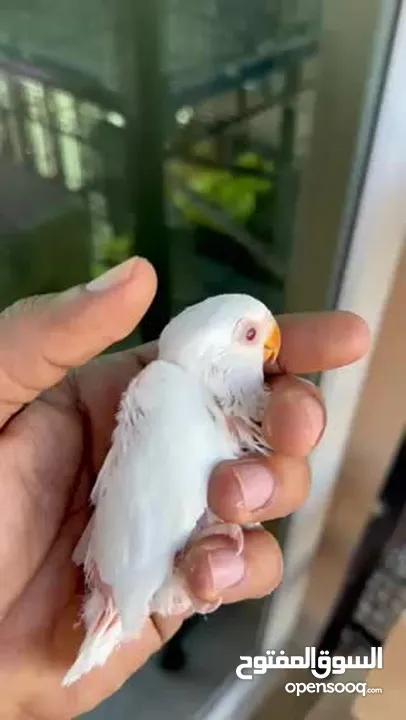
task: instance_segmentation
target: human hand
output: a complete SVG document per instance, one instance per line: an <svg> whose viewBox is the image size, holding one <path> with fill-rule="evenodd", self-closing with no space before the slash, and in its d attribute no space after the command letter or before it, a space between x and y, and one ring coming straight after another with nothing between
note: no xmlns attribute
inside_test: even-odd
<svg viewBox="0 0 406 720"><path fill-rule="evenodd" d="M84 630L77 625L83 593L83 574L71 561L72 551L89 520L89 493L109 447L119 400L130 380L151 359L151 347L94 359L102 350L129 334L147 309L155 291L155 274L147 262L134 259L123 264L100 285L74 288L57 296L45 296L22 301L0 315L0 578L0 717L9 720L65 720L91 709L111 694L179 629L183 618L149 617L140 638L115 652L104 667L95 670L68 688L61 687L61 679L75 658ZM296 510L305 500L309 486L307 456L320 439L327 419L319 390L292 375L335 368L357 360L368 350L369 334L363 320L347 312L281 317L282 347L278 366L268 368L273 391L266 412L263 430L275 451L270 458L259 457L220 465L214 473L209 486L209 505L218 516L230 522L246 523L282 517ZM275 539L261 528L246 531L243 555L237 558L224 539L204 540L194 546L184 560L184 571L194 595L210 601L221 595L225 603L264 596L277 586L282 576L282 559Z"/></svg>

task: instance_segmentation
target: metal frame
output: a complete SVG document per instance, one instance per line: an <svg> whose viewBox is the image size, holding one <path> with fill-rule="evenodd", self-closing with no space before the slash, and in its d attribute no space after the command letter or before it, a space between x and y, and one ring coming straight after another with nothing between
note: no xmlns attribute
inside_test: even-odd
<svg viewBox="0 0 406 720"><path fill-rule="evenodd" d="M192 106L206 98L210 98L228 91L238 91L251 81L257 81L284 65L287 61L294 61L313 54L317 50L318 44L313 37L285 43L284 47L278 48L270 47L265 57L248 58L235 68L233 72L227 72L227 68L213 77L193 86L174 92L171 104L173 110L186 105Z"/></svg>
<svg viewBox="0 0 406 720"><path fill-rule="evenodd" d="M171 315L170 274L170 249L165 219L166 209L164 185L165 139L165 117L166 103L162 61L162 36L161 10L159 0L149 0L145 2L130 2L126 0L128 29L133 35L126 46L128 51L134 47L134 64L130 62L129 69L132 75L133 89L127 87L126 97L134 97L134 105L130 109L129 138L129 187L134 200L130 205L134 211L133 230L133 250L147 257L154 264L159 280L157 293L152 305L141 324L142 340L147 341L155 339L169 320Z"/></svg>

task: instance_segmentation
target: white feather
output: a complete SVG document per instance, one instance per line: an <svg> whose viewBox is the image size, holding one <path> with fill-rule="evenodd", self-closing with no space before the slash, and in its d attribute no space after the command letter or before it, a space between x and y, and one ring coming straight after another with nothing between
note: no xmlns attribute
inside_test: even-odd
<svg viewBox="0 0 406 720"><path fill-rule="evenodd" d="M122 399L112 445L101 470L92 494L92 501L96 508L91 521L74 553L74 561L84 565L89 591L85 601L83 614L86 636L76 661L62 682L69 685L94 667L103 665L113 650L121 643L138 637L150 610L166 608L168 613L182 606L183 578L174 574L174 558L199 527L207 507L207 487L212 470L220 461L236 457L244 452L269 450L263 441L257 422L264 400L262 356L264 340L275 320L262 303L243 295L231 295L210 299L185 311L166 327L160 338L159 360L148 366L130 385ZM240 322L249 319L258 329L257 342L250 346L239 342ZM229 525L231 536L235 530Z"/></svg>
<svg viewBox="0 0 406 720"><path fill-rule="evenodd" d="M208 479L214 466L221 460L234 457L238 448L224 428L224 419L214 406L210 407L210 399L203 386L181 368L173 364L158 361L151 364L132 382L123 398L112 445L93 491L92 500L96 505L85 563L88 572L95 557L101 580L112 588L114 602L120 617L120 628L103 638L103 632L91 633L85 640L76 663L64 680L68 685L93 666L104 664L106 657L119 642L137 637L141 631L154 595L164 584L176 553L183 547L206 508ZM95 613L85 614L86 627L91 631ZM86 603L95 603L93 596Z"/></svg>

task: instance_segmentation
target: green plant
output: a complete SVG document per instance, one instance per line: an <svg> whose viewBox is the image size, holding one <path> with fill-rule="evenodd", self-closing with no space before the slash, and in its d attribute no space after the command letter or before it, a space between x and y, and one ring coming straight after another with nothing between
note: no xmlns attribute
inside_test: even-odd
<svg viewBox="0 0 406 720"><path fill-rule="evenodd" d="M245 152L238 155L235 160L236 167L258 171L258 175L244 175L220 168L205 168L199 165L174 159L169 166L171 175L184 183L185 187L193 191L212 204L226 212L236 221L243 224L247 223L255 211L258 197L264 194L274 192L274 180L264 176L264 172L270 174L274 171L274 163L253 152ZM189 223L207 227L216 230L220 229L200 209L196 208L184 192L180 189L171 190L171 198L175 205ZM197 157L215 160L214 145L209 141L205 141L195 146L194 152Z"/></svg>

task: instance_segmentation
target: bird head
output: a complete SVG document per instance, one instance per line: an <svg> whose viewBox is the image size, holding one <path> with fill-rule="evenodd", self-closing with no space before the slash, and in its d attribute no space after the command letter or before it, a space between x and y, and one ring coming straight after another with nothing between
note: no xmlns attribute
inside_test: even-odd
<svg viewBox="0 0 406 720"><path fill-rule="evenodd" d="M240 413L255 418L259 400L263 397L264 361L276 360L280 348L281 337L278 325L272 314L263 303L247 295L230 294L212 297L183 311L168 324L161 335L159 343L159 358L179 365L203 382L225 411Z"/></svg>

